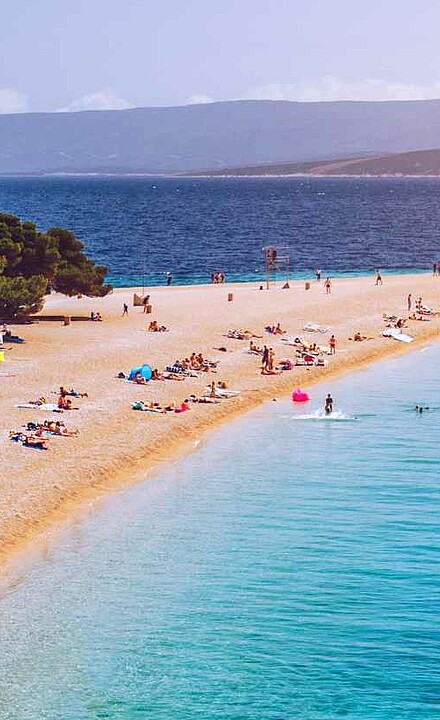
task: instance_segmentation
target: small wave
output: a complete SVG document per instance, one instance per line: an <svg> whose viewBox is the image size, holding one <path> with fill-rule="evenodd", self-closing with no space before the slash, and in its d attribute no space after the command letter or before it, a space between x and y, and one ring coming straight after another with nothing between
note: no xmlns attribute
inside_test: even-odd
<svg viewBox="0 0 440 720"><path fill-rule="evenodd" d="M334 411L330 414L326 414L323 410L316 410L315 412L307 414L297 415L292 418L295 420L315 420L322 421L320 420L329 421L355 421L359 419L355 416L346 414L341 411Z"/></svg>

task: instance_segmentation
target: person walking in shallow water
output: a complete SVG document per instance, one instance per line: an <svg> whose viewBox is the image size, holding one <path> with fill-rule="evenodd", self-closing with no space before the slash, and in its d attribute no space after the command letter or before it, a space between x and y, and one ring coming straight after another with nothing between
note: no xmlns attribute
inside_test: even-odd
<svg viewBox="0 0 440 720"><path fill-rule="evenodd" d="M380 268L377 268L376 275L376 286L380 284L381 285L383 284L381 270Z"/></svg>
<svg viewBox="0 0 440 720"><path fill-rule="evenodd" d="M325 403L325 414L328 415L332 413L333 409L333 400L331 394L329 393L326 398Z"/></svg>

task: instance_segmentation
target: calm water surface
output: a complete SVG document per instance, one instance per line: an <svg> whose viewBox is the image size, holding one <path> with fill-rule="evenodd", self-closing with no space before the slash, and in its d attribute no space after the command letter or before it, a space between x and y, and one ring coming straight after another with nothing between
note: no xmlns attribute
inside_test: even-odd
<svg viewBox="0 0 440 720"><path fill-rule="evenodd" d="M107 500L99 512L75 524L0 593L0 719L7 720L175 719L180 720L330 720L343 717L353 720L429 720L440 717L440 559L439 548L440 474L439 448L440 414L439 373L440 345L311 390L310 407L295 407L289 402L272 403L217 432L190 457L146 483ZM319 415L326 391L332 390L337 412L331 420ZM412 409L417 402L432 407L420 417Z"/></svg>
<svg viewBox="0 0 440 720"><path fill-rule="evenodd" d="M262 277L263 261L262 247L273 244L287 247L291 257L293 276L308 276L318 267L330 274L370 272L378 266L389 269L430 269L434 261L440 260L439 232L440 218L440 181L436 179L308 178L251 179L193 178L0 178L0 209L34 221L42 230L58 225L74 230L93 258L109 267L111 281L116 285L163 284L165 271L171 271L178 283L206 282L213 271L224 270L230 280L250 280Z"/></svg>

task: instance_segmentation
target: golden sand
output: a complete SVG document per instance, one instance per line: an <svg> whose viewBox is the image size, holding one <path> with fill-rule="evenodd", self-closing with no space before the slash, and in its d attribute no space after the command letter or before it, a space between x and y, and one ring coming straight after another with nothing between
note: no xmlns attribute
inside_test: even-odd
<svg viewBox="0 0 440 720"><path fill-rule="evenodd" d="M440 317L432 317L429 322L410 321L406 331L417 339L409 345L379 336L384 327L383 313L407 315L407 293L437 308L440 288L440 280L424 274L384 277L384 285L375 287L375 277L334 280L331 295L326 295L323 283L312 282L308 291L302 282L291 283L290 290L282 290L280 285L260 292L258 284L151 288L152 315L143 314L143 307L132 307L133 290L118 290L103 299L70 299L55 295L47 299L44 314L81 315L99 310L105 320L101 323L77 322L65 327L61 322L44 322L12 328L27 339L24 345L7 345L6 360L0 367L0 416L3 470L0 482L0 546L3 559L25 541L35 540L46 528L69 517L79 507L108 491L143 479L157 465L191 450L206 431L272 398L282 397L299 384L304 388L385 357L397 355L440 336ZM309 321L330 327L337 339L337 351L325 368L297 368L277 376L261 376L259 358L247 352L248 342L225 338L228 328L247 329L265 337L255 342L273 347L276 359L294 356L294 349L285 345L280 338L263 334L264 327L280 322L290 336L299 336L326 344L329 336L302 332L303 325ZM201 351L205 357L221 360L217 373L178 382L150 382L145 388L116 378L117 372L145 362L162 370L166 364L190 355L192 351ZM211 379L227 381L228 387L242 391L240 396L214 405L194 405L187 413L160 415L131 411L132 402L140 399L179 403L191 393L200 394ZM48 452L29 449L8 440L8 432L32 420L59 419L80 430L79 438L50 438ZM89 398L72 402L81 409L61 414L18 408L14 406L43 395L51 402L56 402L59 385L89 392ZM152 318L171 329L166 333L147 333L146 326ZM357 331L374 339L362 342L348 340ZM313 390L312 398L323 402L326 388ZM130 305L128 318L121 315L124 301ZM226 346L227 353L212 349ZM233 292L233 302L226 297Z"/></svg>

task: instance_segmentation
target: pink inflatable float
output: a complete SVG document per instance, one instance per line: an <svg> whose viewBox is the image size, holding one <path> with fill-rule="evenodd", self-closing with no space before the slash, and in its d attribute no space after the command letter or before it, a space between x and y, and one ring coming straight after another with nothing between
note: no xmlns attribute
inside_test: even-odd
<svg viewBox="0 0 440 720"><path fill-rule="evenodd" d="M300 403L309 401L309 395L301 390L300 388L297 388L293 391L292 396L292 401Z"/></svg>

